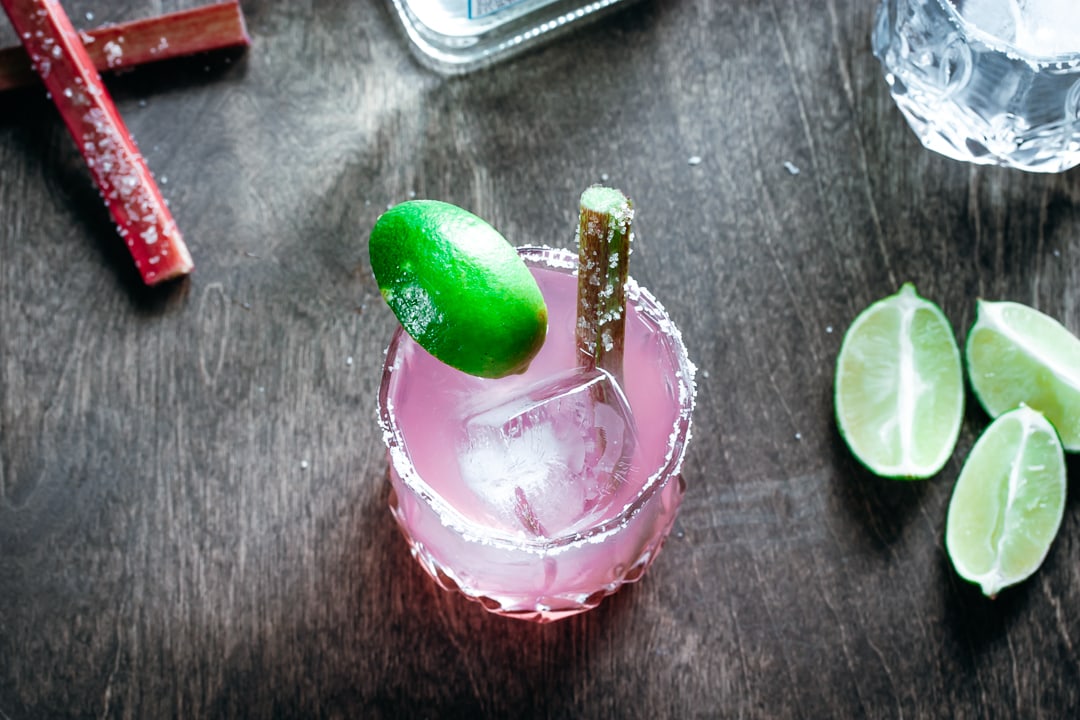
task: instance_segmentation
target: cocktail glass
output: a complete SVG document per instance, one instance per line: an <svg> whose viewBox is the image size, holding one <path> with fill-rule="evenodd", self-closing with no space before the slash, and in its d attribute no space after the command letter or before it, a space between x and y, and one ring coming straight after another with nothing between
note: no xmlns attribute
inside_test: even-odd
<svg viewBox="0 0 1080 720"><path fill-rule="evenodd" d="M549 332L543 348L525 373L495 380L466 375L433 358L399 327L387 351L379 398L380 420L389 454L390 507L417 561L442 588L458 592L496 614L546 623L593 608L622 585L639 579L658 553L671 528L686 488L680 470L689 438L694 397L694 371L678 330L659 303L631 279L627 284L627 314L622 385L603 372L577 370L574 330L577 292L577 256L565 250L531 247L518 250L535 276L549 308Z"/></svg>

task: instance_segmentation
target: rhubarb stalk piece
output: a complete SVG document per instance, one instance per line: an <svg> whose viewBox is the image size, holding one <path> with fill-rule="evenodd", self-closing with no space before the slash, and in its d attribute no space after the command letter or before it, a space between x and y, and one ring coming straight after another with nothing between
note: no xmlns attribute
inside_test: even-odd
<svg viewBox="0 0 1080 720"><path fill-rule="evenodd" d="M584 191L580 200L578 239L579 243L579 263L576 338L578 362L582 367L603 369L621 383L625 332L625 286L628 274L628 261L632 236L633 207L631 202L621 191L601 186L592 186Z"/></svg>
<svg viewBox="0 0 1080 720"><path fill-rule="evenodd" d="M114 105L79 36L57 0L0 0L12 22L38 74L44 83L85 161L145 283L151 285L189 273L193 267L191 258L173 219L151 174Z"/></svg>
<svg viewBox="0 0 1080 720"><path fill-rule="evenodd" d="M97 71L117 70L151 62L222 49L250 46L251 41L238 0L232 0L158 16L81 31L79 35ZM17 46L0 50L0 91L31 85L38 78L25 48Z"/></svg>

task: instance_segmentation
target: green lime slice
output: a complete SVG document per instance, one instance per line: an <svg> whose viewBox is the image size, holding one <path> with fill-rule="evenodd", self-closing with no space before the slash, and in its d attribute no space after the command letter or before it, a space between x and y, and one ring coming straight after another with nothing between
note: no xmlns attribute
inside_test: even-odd
<svg viewBox="0 0 1080 720"><path fill-rule="evenodd" d="M839 430L855 457L876 475L908 479L927 478L940 471L951 455L958 437L964 409L964 389L960 354L950 325L938 306L918 296L912 283L907 283L896 293L867 307L846 331L837 360L834 393L835 412Z"/></svg>
<svg viewBox="0 0 1080 720"><path fill-rule="evenodd" d="M464 372L481 377L496 378L524 371L545 340L547 327L547 307L535 279L512 245L491 225L460 207L439 201L417 200L398 204L379 217L370 235L369 254L372 268L381 293L405 330L427 351L441 361Z"/></svg>
<svg viewBox="0 0 1080 720"><path fill-rule="evenodd" d="M965 347L966 364L973 391L988 414L994 417L1024 404L1044 414L1057 430L1065 450L1080 453L1080 340L1056 320L1028 306L1012 302L978 301L975 322L969 332Z"/></svg>
<svg viewBox="0 0 1080 720"><path fill-rule="evenodd" d="M1021 407L999 416L987 429L973 447L956 483L948 510L945 541L948 554L959 576L980 585L984 594L992 598L1003 588L1025 580L1041 565L1058 530L1063 516L1066 492L1066 469L1064 452L1056 430L1043 415L1030 408Z"/></svg>

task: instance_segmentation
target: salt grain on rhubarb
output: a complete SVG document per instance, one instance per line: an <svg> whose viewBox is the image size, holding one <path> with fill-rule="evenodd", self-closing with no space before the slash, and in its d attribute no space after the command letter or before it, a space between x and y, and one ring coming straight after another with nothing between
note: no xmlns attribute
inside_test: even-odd
<svg viewBox="0 0 1080 720"><path fill-rule="evenodd" d="M122 63L123 50L117 42L113 41L108 41L104 46L105 55L108 67L113 68L117 67Z"/></svg>

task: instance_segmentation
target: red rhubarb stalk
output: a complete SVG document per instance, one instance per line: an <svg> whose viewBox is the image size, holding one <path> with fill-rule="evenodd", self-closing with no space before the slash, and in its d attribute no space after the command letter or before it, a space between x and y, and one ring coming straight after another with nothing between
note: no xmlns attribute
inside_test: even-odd
<svg viewBox="0 0 1080 720"><path fill-rule="evenodd" d="M86 30L79 33L95 68L101 72L129 67L156 61L229 48L250 46L251 41L238 0L231 0L158 16ZM21 45L0 50L0 91L26 86L36 81L37 77L26 51Z"/></svg>
<svg viewBox="0 0 1080 720"><path fill-rule="evenodd" d="M151 285L191 272L193 265L186 246L151 174L114 105L80 38L57 0L0 0L16 31L83 157L145 283Z"/></svg>

